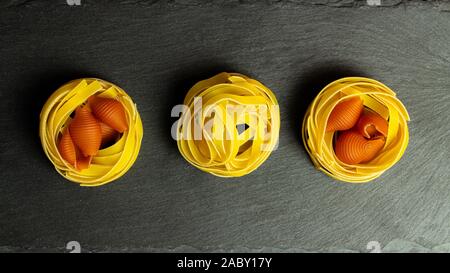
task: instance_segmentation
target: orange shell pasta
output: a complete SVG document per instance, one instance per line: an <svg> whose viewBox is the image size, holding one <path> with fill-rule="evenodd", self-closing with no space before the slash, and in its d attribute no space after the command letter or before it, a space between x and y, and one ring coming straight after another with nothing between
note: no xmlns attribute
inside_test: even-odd
<svg viewBox="0 0 450 273"><path fill-rule="evenodd" d="M345 100L336 105L330 114L327 124L327 131L330 132L339 130L340 131L351 129L357 122L363 110L363 104L362 100L358 97L354 97L347 100Z"/></svg>
<svg viewBox="0 0 450 273"><path fill-rule="evenodd" d="M58 145L58 150L61 155L61 157L74 167L76 164L76 149L72 139L70 135L69 130L65 130L65 132L63 133Z"/></svg>
<svg viewBox="0 0 450 273"><path fill-rule="evenodd" d="M343 162L347 164L357 164L368 161L372 160L376 155L383 147L386 141L382 138L367 139L363 136L357 132L353 130L348 131L340 132L335 145L335 153L338 159Z"/></svg>
<svg viewBox="0 0 450 273"><path fill-rule="evenodd" d="M126 114L124 109L121 103L117 100L109 98L99 98L92 96L89 100L90 106L95 117L110 127L121 133L128 129Z"/></svg>
<svg viewBox="0 0 450 273"><path fill-rule="evenodd" d="M358 121L356 127L360 134L367 138L370 138L377 135L381 135L385 137L387 136L388 132L388 122L382 117L376 113L367 111L369 112L363 114Z"/></svg>
<svg viewBox="0 0 450 273"><path fill-rule="evenodd" d="M118 137L118 132L116 131L112 128L102 122L98 122L100 123L101 131L101 139L102 145L104 145L109 143Z"/></svg>
<svg viewBox="0 0 450 273"><path fill-rule="evenodd" d="M75 112L75 116L69 126L69 130L72 138L74 142L80 150L85 157L96 155L100 147L102 138L101 133L101 128L99 123L91 113L87 107L78 107Z"/></svg>

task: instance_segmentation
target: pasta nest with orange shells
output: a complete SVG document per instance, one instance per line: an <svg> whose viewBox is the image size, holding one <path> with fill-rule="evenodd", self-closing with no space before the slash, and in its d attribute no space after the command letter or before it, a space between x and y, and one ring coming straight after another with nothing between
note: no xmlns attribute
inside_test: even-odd
<svg viewBox="0 0 450 273"><path fill-rule="evenodd" d="M100 79L92 78L84 78L71 81L62 86L53 93L44 105L40 115L40 126L39 133L43 149L47 156L54 166L58 173L70 181L78 183L82 186L100 186L115 180L125 174L134 163L137 158L140 148L143 135L143 128L141 119L135 104L125 91L116 85ZM72 121L74 112L81 107L87 107L87 101L92 96L103 99L119 101L122 106L127 129L115 137L109 146L97 148L96 154L89 157L89 164L82 169L78 168L63 158L58 146Z"/></svg>
<svg viewBox="0 0 450 273"><path fill-rule="evenodd" d="M396 96L395 92L385 85L375 80L361 77L348 77L334 81L321 90L309 107L304 117L302 128L302 136L304 145L314 165L326 174L338 180L354 183L361 183L368 182L378 177L398 162L406 150L409 140L408 124L409 118L408 112L402 103ZM338 132L328 130L330 116L337 105L346 101L348 102L357 97L362 100L364 111L375 113L383 118L389 124L383 138L384 144L375 157L366 162L355 164L344 163L336 155L335 148Z"/></svg>

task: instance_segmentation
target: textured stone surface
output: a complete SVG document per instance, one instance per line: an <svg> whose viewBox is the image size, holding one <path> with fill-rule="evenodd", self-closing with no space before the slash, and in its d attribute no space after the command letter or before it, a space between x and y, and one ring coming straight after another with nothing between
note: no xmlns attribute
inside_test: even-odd
<svg viewBox="0 0 450 273"><path fill-rule="evenodd" d="M446 1L380 1L394 7L373 8L364 1L270 1L126 1L114 2L81 0L81 6L69 6L63 1L11 1L2 1L0 12L0 127L2 134L0 141L0 251L64 251L66 242L78 240L85 251L365 251L368 241L378 241L388 251L447 251L450 240L449 166L450 96L450 16L445 11ZM410 124L411 141L404 158L378 180L364 185L353 185L335 181L314 169L300 141L300 124L304 111L314 96L325 84L340 77L355 75L374 77L392 87L409 110L412 120ZM170 136L170 128L175 119L169 117L172 106L181 102L191 84L222 71L238 71L260 80L275 92L280 102L282 122L280 146L260 169L241 179L221 179L198 171L183 160ZM136 101L143 120L145 133L140 156L131 170L120 180L101 188L82 188L66 181L56 173L42 151L38 136L38 116L43 103L57 87L69 80L84 76L96 76L113 82L124 88Z"/></svg>

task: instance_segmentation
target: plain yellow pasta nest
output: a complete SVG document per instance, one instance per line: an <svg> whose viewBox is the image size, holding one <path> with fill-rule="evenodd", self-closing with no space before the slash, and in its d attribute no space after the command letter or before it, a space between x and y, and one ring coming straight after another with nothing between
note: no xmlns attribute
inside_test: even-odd
<svg viewBox="0 0 450 273"><path fill-rule="evenodd" d="M117 179L127 172L135 161L138 155L143 135L143 129L141 120L135 105L130 97L119 87L113 84L103 80L92 78L85 78L72 81L64 85L54 92L44 105L40 115L40 137L43 149L55 168L62 176L71 181L78 183L82 186L98 186L103 185ZM124 107L126 113L128 124L128 130L123 133L118 141L108 147L99 150L97 154L92 159L90 167L81 171L77 169L63 160L58 150L57 142L60 135L70 122L72 112L94 94L100 97L113 98L119 100Z"/></svg>
<svg viewBox="0 0 450 273"><path fill-rule="evenodd" d="M278 144L280 124L279 107L275 96L272 91L259 82L246 76L235 73L221 73L211 78L198 82L189 91L184 99L185 110L178 121L177 134L177 143L180 152L185 159L194 166L213 175L224 177L237 177L245 175L255 170L267 159Z"/></svg>
<svg viewBox="0 0 450 273"><path fill-rule="evenodd" d="M302 136L305 147L316 167L328 175L336 179L347 182L358 183L368 182L378 177L400 160L407 147L409 139L408 126L409 116L407 111L401 101L397 98L395 93L385 85L373 79L358 77L349 77L340 79L329 84L319 93L309 107L303 121L302 132ZM355 96L359 96L363 101L364 106L378 113L388 121L388 132L385 145L376 157L371 161L361 164L349 165L342 162L336 157L333 146L334 136L334 132L326 132L326 128L329 115L336 105L342 101Z"/></svg>

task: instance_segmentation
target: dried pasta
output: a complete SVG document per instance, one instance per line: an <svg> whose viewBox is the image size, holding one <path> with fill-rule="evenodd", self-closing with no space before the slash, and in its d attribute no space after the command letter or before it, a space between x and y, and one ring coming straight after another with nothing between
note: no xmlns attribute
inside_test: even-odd
<svg viewBox="0 0 450 273"><path fill-rule="evenodd" d="M408 127L407 123L410 119L407 110L391 89L385 85L373 79L358 77L349 77L340 79L329 84L319 93L309 107L304 118L302 128L302 136L304 145L311 158L313 163L317 168L333 178L346 182L359 183L368 182L378 177L400 160L407 147L409 139ZM342 162L336 157L333 147L334 132L326 132L328 117L335 106L342 101L357 96L363 99L364 106L378 113L388 121L389 126L384 147L374 159L366 163L350 165Z"/></svg>
<svg viewBox="0 0 450 273"><path fill-rule="evenodd" d="M278 144L280 121L278 102L273 92L259 82L237 73L221 73L211 78L199 82L190 89L185 98L184 105L188 108L181 116L178 123L177 136L177 143L180 152L185 159L194 166L213 175L224 177L237 177L245 175L257 169L269 156Z"/></svg>
<svg viewBox="0 0 450 273"><path fill-rule="evenodd" d="M103 185L117 179L127 172L135 161L138 155L143 135L143 129L141 120L138 112L136 106L126 92L119 87L103 80L92 78L85 78L72 81L64 85L54 92L44 105L40 115L40 137L43 149L55 168L62 176L71 181L78 183L82 186L98 186ZM89 168L81 171L76 168L62 159L57 147L57 143L60 136L71 120L71 114L77 107L86 102L87 98L95 94L101 97L114 98L120 101L123 105L126 112L129 129L123 133L119 140L110 146L99 150L97 154L92 158L92 163Z"/></svg>

